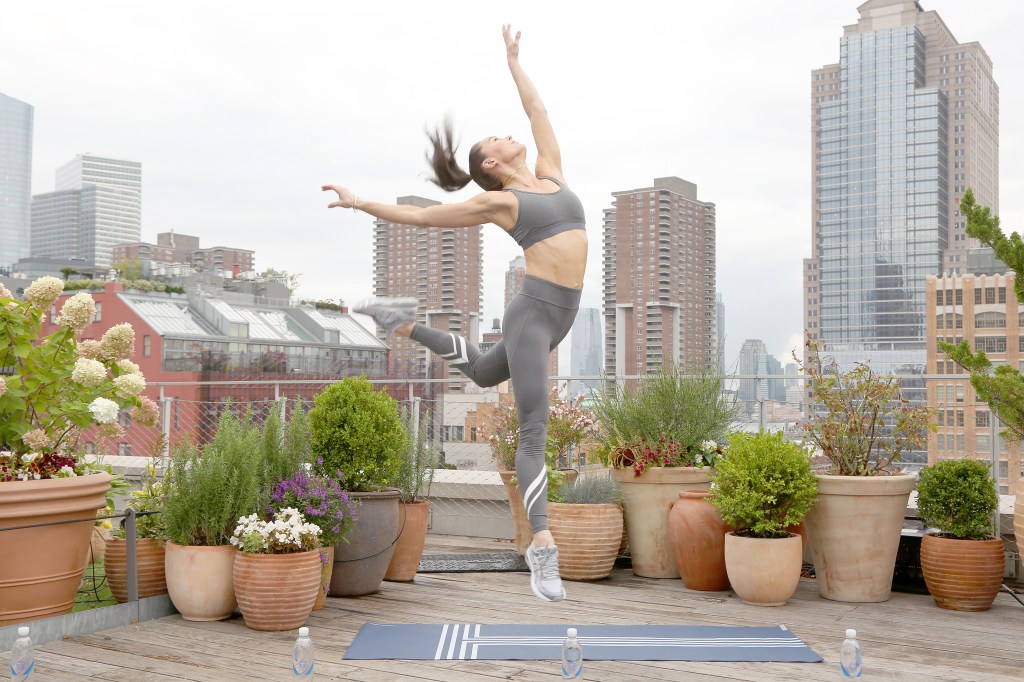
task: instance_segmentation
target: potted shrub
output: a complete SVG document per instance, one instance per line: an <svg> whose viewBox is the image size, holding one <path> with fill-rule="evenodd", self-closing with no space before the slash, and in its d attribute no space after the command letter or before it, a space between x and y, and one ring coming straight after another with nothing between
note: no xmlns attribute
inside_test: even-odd
<svg viewBox="0 0 1024 682"><path fill-rule="evenodd" d="M130 492L126 507L136 511L136 574L138 599L146 598L167 593L165 574L165 548L166 536L162 511L164 501L163 488L167 479L167 472L160 476L157 472L157 461L154 457L147 465L141 488ZM126 603L128 592L127 557L127 542L125 529L122 524L112 538L106 540L105 574L112 594L118 603Z"/></svg>
<svg viewBox="0 0 1024 682"><path fill-rule="evenodd" d="M515 529L517 552L522 556L533 540L533 533L516 479L516 455L519 439L518 417L513 403L499 401L490 428L489 440L499 473L507 493ZM546 449L546 466L557 471L561 462L567 462L569 454L597 433L597 419L593 412L582 405L586 397L581 394L573 398L562 398L557 387L549 394L549 416ZM577 473L575 469L562 471L562 476L574 477ZM553 490L549 478L549 496Z"/></svg>
<svg viewBox="0 0 1024 682"><path fill-rule="evenodd" d="M214 438L201 449L190 443L179 445L172 454L169 484L165 487L164 522L168 540L165 550L165 574L170 598L184 619L198 621L221 620L229 617L237 605L233 589L233 567L237 551L230 541L239 518L267 509L274 484L302 467L305 450L300 433L283 433L278 410L271 410L263 426L257 425L249 412L242 417L234 416L232 403L226 402Z"/></svg>
<svg viewBox="0 0 1024 682"><path fill-rule="evenodd" d="M833 359L823 359L821 342L807 338L807 365L802 367L814 397L804 428L809 441L817 446L830 463L829 473L818 475L818 500L805 520L820 595L826 598L846 602L880 602L890 598L893 572L909 495L915 484L915 476L895 471L895 465L902 453L925 445L930 411L925 405L912 405L903 398L897 377L877 375L867 364L858 364L852 369L842 370Z"/></svg>
<svg viewBox="0 0 1024 682"><path fill-rule="evenodd" d="M738 414L738 405L723 391L724 378L715 365L688 373L678 366L643 377L635 387L613 387L605 392L596 392L594 411L601 426L599 437L603 461L612 467L611 477L619 483L625 497L624 514L634 574L655 578L678 578L679 574L669 536L669 511L681 490L707 490L718 451L717 445L709 448L704 444L720 441Z"/></svg>
<svg viewBox="0 0 1024 682"><path fill-rule="evenodd" d="M1004 552L1002 539L992 535L994 515L998 506L998 498L988 465L978 459L943 460L921 470L917 500L919 514L928 526L940 530L927 533L922 540L920 553L921 565L926 584L937 606L947 609L966 611L983 611L989 609L1001 588L1004 569Z"/></svg>
<svg viewBox="0 0 1024 682"><path fill-rule="evenodd" d="M1000 434L1007 441L1021 442L1024 438L1024 376L1017 367L1005 364L995 367L982 350L973 352L967 339L956 345L939 340L939 348L952 360L969 373L971 385L979 401L987 403L1004 427ZM961 200L960 211L967 219L966 231L969 236L992 248L996 257L1009 266L1015 274L1014 286L1018 304L1024 304L1024 243L1015 232L1008 237L1001 228L998 216L993 215L989 207L977 205L972 189L968 187ZM1024 546L1024 480L1018 479L1013 524L1018 547Z"/></svg>
<svg viewBox="0 0 1024 682"><path fill-rule="evenodd" d="M719 460L713 480L710 502L716 507L724 521L736 529L725 536L725 563L730 583L741 600L752 605L777 606L785 604L799 585L803 553L801 537L788 529L800 523L811 508L817 495L817 483L811 469L809 457L802 446L784 440L782 434L778 433L730 434L726 455Z"/></svg>
<svg viewBox="0 0 1024 682"><path fill-rule="evenodd" d="M321 560L319 551L321 530L316 524L309 523L296 508L286 508L274 513L272 520L265 521L256 513L240 519L229 542L241 551L234 560L233 571L234 590L240 610L248 628L264 631L280 631L298 628L306 622L320 590Z"/></svg>
<svg viewBox="0 0 1024 682"><path fill-rule="evenodd" d="M134 332L129 324L114 325L98 341L78 342L75 337L93 322L96 304L87 292L70 296L61 304L55 332L43 334L44 316L57 305L64 283L55 277L42 277L31 284L20 301L0 284L0 327L5 335L0 346L0 529L4 545L20 548L0 562L0 589L0 626L70 613L88 559L92 530L97 510L103 508L113 477L102 467L85 459L78 443L81 431L98 426L101 435L119 435L118 413L126 407L139 408L147 400L139 397L147 382L130 358L134 351ZM79 519L83 521L14 530L6 529Z"/></svg>
<svg viewBox="0 0 1024 682"><path fill-rule="evenodd" d="M385 487L398 476L408 439L395 401L384 390L376 391L366 377L348 377L330 386L314 397L314 406L309 413L312 451L319 463L317 467L322 473L338 476L340 485L359 503L358 516L347 541L335 546L335 565L330 586L330 596L356 596L370 594L378 590L391 559L399 533L398 490Z"/></svg>
<svg viewBox="0 0 1024 682"><path fill-rule="evenodd" d="M413 580L422 557L429 520L429 492L438 458L432 443L428 442L426 432L418 415L409 410L403 415L407 431L410 435L408 447L404 451L399 475L392 484L400 490L400 534L384 578L390 581L408 582Z"/></svg>
<svg viewBox="0 0 1024 682"><path fill-rule="evenodd" d="M610 574L617 556L623 530L622 494L616 482L604 475L579 476L574 482L552 487L549 477L549 493L548 516L551 532L559 551L561 578L571 580L596 580L605 578Z"/></svg>
<svg viewBox="0 0 1024 682"><path fill-rule="evenodd" d="M328 593L334 565L335 545L346 541L357 512L357 505L349 499L349 493L341 489L337 476L327 476L321 473L301 469L292 476L278 483L271 494L271 501L268 514L280 513L289 508L299 509L307 522L314 524L320 528L320 544L321 576L320 587L312 610L321 609Z"/></svg>

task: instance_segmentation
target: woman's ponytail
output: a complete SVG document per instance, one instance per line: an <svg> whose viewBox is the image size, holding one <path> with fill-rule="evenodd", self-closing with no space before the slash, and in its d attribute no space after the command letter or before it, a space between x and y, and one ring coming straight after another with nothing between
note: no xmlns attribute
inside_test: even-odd
<svg viewBox="0 0 1024 682"><path fill-rule="evenodd" d="M453 127L451 117L446 117L443 126L427 133L432 148L427 155L427 160L433 172L433 177L428 179L446 191L453 192L463 188L472 180L485 190L500 190L502 187L500 182L484 173L482 167L484 159L479 142L471 148L469 157L470 173L460 167L455 158L457 147L454 141Z"/></svg>

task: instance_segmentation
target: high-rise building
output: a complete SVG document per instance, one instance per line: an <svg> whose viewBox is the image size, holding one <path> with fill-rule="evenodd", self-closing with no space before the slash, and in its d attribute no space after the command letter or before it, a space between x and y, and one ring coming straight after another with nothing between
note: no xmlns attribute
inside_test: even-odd
<svg viewBox="0 0 1024 682"><path fill-rule="evenodd" d="M116 244L138 242L141 235L141 163L83 154L62 166L56 171L56 191L34 196L32 200L32 214L35 221L31 236L31 255L67 258L79 258L98 267L109 267L113 262L113 249Z"/></svg>
<svg viewBox="0 0 1024 682"><path fill-rule="evenodd" d="M17 261L30 255L30 210L34 106L0 93L0 272L4 272Z"/></svg>
<svg viewBox="0 0 1024 682"><path fill-rule="evenodd" d="M571 333L570 373L573 377L588 376L592 377L601 376L603 369L601 311L596 308L581 308L578 312ZM572 396L581 392L588 393L590 389L599 389L602 382L596 378L579 381L572 381L568 394Z"/></svg>
<svg viewBox="0 0 1024 682"><path fill-rule="evenodd" d="M763 382L759 382L754 376L766 374L765 360L767 352L764 342L758 339L746 339L741 346L739 362L739 374L745 378L741 378L738 397L748 413L752 413L757 401L768 396L764 390Z"/></svg>
<svg viewBox="0 0 1024 682"><path fill-rule="evenodd" d="M813 191L811 257L804 261L804 322L809 335L824 342L827 352L845 369L867 360L877 372L901 374L906 397L923 402L927 343L926 276L964 270L966 249L972 246L957 206L966 187L972 187L980 203L998 210L999 96L989 57L978 42L959 43L936 12L926 11L914 0L870 0L859 5L860 21L846 27L840 42L839 62L811 71Z"/></svg>
<svg viewBox="0 0 1024 682"><path fill-rule="evenodd" d="M656 178L652 187L613 192L613 207L604 210L604 276L605 368L609 375L632 376L673 365L706 368L717 362L716 320L716 235L715 204L697 199L697 185L677 177Z"/></svg>
<svg viewBox="0 0 1024 682"><path fill-rule="evenodd" d="M505 287L504 294L505 308L507 309L512 299L522 288L526 274L526 262L524 256L518 256L509 262L509 267L505 275ZM553 377L559 375L559 360L558 349L557 347L551 351L549 358L549 363L548 376Z"/></svg>
<svg viewBox="0 0 1024 682"><path fill-rule="evenodd" d="M374 295L390 297L413 297L419 300L417 316L419 322L460 335L473 342L478 341L482 299L482 226L454 229L427 228L393 223L378 219L374 221ZM418 343L399 336L386 337L382 329L380 338L391 345L389 373L412 379L458 377L458 381L448 385L446 391L460 391L465 381L464 376ZM397 198L397 204L425 207L435 205L439 202L415 196Z"/></svg>

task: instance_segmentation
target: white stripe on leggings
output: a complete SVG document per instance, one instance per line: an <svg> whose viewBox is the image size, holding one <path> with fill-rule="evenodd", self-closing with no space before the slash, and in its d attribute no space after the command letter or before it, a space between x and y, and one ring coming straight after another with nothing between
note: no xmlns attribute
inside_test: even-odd
<svg viewBox="0 0 1024 682"><path fill-rule="evenodd" d="M546 491L547 480L546 475L546 467L541 469L536 479L530 485L524 497L525 506L528 517L533 505L539 498L541 493Z"/></svg>

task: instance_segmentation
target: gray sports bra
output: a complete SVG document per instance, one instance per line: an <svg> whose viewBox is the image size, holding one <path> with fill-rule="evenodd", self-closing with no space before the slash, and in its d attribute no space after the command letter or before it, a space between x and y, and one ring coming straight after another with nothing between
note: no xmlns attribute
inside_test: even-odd
<svg viewBox="0 0 1024 682"><path fill-rule="evenodd" d="M559 189L552 193L540 193L514 189L505 189L501 191L511 191L517 196L519 205L517 222L509 232L518 244L525 250L534 244L556 234L575 229L585 230L585 216L582 204L576 195L567 187L554 178L540 175L540 179L550 179L558 185Z"/></svg>

